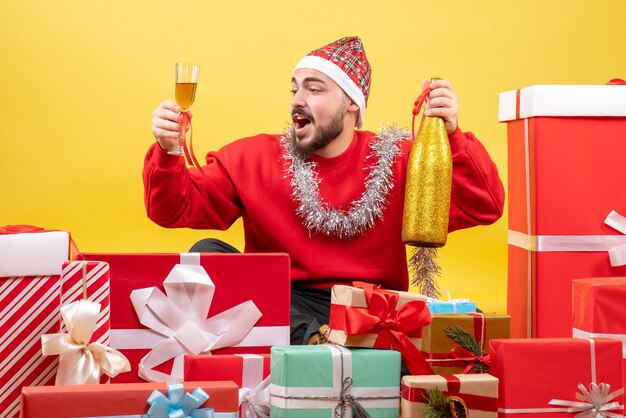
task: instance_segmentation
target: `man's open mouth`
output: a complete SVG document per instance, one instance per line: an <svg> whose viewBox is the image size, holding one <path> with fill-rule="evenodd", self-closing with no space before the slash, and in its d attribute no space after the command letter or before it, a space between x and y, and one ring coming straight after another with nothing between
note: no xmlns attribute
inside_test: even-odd
<svg viewBox="0 0 626 418"><path fill-rule="evenodd" d="M301 113L297 113L293 112L292 117L295 129L299 130L302 129L308 125L312 122L310 117Z"/></svg>

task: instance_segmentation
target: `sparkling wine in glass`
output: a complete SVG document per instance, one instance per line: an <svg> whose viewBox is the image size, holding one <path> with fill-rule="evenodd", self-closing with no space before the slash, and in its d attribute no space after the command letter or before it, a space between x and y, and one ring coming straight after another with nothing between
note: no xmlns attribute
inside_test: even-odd
<svg viewBox="0 0 626 418"><path fill-rule="evenodd" d="M186 131L190 125L190 119L187 112L191 107L194 101L198 80L200 66L196 64L184 63L176 63L175 72L175 80L176 84L175 93L175 99L177 103L181 108L181 115L179 118L179 125L181 125L181 136L179 139L179 145L174 148L175 149L167 153L177 155L184 155L184 148L182 144ZM189 123L189 126L184 125Z"/></svg>

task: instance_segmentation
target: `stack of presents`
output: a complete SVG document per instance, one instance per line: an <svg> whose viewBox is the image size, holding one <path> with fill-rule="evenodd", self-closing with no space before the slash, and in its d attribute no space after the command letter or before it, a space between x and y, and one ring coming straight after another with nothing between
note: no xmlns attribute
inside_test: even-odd
<svg viewBox="0 0 626 418"><path fill-rule="evenodd" d="M508 125L509 255L507 315L477 312L476 305L466 300L434 301L416 293L388 291L362 282L332 288L328 344L289 346L290 262L288 254L71 254L72 240L67 232L24 227L4 227L0 236L0 417L9 417L278 417L371 417L484 418L500 416L567 417L619 417L623 412L626 373L626 218L626 193L620 183L626 180L626 86L535 86L501 94L499 118Z"/></svg>

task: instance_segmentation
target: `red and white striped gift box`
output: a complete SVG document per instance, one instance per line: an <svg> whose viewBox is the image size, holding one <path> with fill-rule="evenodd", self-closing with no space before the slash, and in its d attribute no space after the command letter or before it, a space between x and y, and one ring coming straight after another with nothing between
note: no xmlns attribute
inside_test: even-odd
<svg viewBox="0 0 626 418"><path fill-rule="evenodd" d="M0 291L0 417L10 418L19 416L20 394L23 386L54 384L58 361L58 356L43 357L41 350L41 334L59 333L60 303L60 276L62 264L69 256L69 233L61 231L45 231L39 227L40 232L22 233L31 229L18 228L10 229L3 227L0 232L0 252L5 255L1 258Z"/></svg>
<svg viewBox="0 0 626 418"><path fill-rule="evenodd" d="M110 337L110 298L109 267L108 263L99 261L68 261L63 264L60 289L61 295L61 307L82 299L86 299L100 304L101 308L95 331L90 342L97 342L108 346ZM64 324L61 318L59 317L61 332L67 332Z"/></svg>

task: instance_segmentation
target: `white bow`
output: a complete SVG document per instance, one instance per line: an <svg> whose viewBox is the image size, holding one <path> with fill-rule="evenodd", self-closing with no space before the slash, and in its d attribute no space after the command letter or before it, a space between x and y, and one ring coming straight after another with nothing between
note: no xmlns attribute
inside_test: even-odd
<svg viewBox="0 0 626 418"><path fill-rule="evenodd" d="M163 283L167 296L156 287L133 290L130 296L132 303L141 323L167 338L156 344L150 352L139 362L139 375L149 381L180 381L183 377L183 354L196 354L205 353L215 349L236 345L248 334L262 315L256 306L252 301L247 301L207 319L215 290L215 286L202 266L196 265L176 264ZM157 366L173 358L175 363L170 375L152 369Z"/></svg>
<svg viewBox="0 0 626 418"><path fill-rule="evenodd" d="M66 333L46 334L41 337L43 355L60 355L59 366L56 377L55 385L98 384L102 373L115 378L120 372L130 371L130 364L126 357L118 351L100 343L89 343L96 326L100 310L100 304L85 300L80 300L61 307L61 315L68 332Z"/></svg>
<svg viewBox="0 0 626 418"><path fill-rule="evenodd" d="M620 389L610 394L610 385L605 383L596 384L591 382L589 391L581 382L578 386L579 392L575 393L576 398L581 402L556 399L551 400L548 404L558 406L567 406L567 413L579 412L575 418L601 418L605 417L618 418L622 418L625 416L608 411L614 410L618 410L622 408L618 401L614 402L609 402L616 397L621 396L624 392L624 388Z"/></svg>
<svg viewBox="0 0 626 418"><path fill-rule="evenodd" d="M253 389L242 387L244 388L239 389L239 404L242 408L242 418L269 418L270 410L270 393L269 389L270 385L270 378L269 376Z"/></svg>
<svg viewBox="0 0 626 418"><path fill-rule="evenodd" d="M612 248L609 251L609 256L612 267L626 265L626 243ZM605 224L615 229L623 234L626 234L626 218L620 215L616 211L612 211L605 220Z"/></svg>

